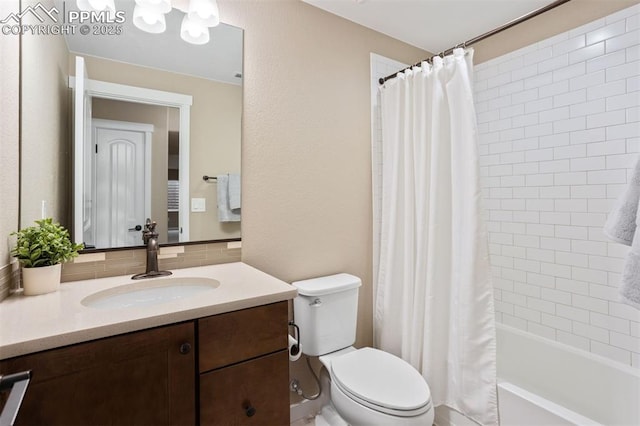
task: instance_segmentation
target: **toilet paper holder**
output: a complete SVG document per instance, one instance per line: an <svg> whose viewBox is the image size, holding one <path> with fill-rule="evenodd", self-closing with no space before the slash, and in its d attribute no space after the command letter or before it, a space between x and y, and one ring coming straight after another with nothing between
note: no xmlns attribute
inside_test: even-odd
<svg viewBox="0 0 640 426"><path fill-rule="evenodd" d="M289 350L289 354L292 356L295 356L299 354L300 350L300 331L298 325L293 321L289 321L288 326L293 328L294 330L294 338L296 343L291 346Z"/></svg>

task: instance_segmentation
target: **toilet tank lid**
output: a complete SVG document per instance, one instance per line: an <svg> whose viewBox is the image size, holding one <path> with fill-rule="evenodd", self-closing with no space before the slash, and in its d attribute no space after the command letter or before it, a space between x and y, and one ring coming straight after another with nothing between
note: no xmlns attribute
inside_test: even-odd
<svg viewBox="0 0 640 426"><path fill-rule="evenodd" d="M292 285L298 289L298 294L306 296L317 296L331 294L357 288L361 286L361 281L358 277L345 273L338 274L293 282Z"/></svg>

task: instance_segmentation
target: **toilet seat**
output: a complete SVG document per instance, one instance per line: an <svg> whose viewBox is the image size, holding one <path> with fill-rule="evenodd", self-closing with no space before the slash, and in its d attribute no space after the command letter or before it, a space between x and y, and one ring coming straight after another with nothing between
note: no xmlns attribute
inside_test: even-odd
<svg viewBox="0 0 640 426"><path fill-rule="evenodd" d="M431 408L431 397L429 388L423 377L407 362L391 354L372 348L362 348L337 357L331 360L331 377L337 387L350 398L367 407L377 411L395 416L404 417L417 416L426 412Z"/></svg>

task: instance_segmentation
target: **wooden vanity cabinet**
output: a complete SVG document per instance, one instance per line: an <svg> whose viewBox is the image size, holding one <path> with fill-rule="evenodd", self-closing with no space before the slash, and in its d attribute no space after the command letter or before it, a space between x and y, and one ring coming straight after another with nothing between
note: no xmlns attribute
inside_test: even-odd
<svg viewBox="0 0 640 426"><path fill-rule="evenodd" d="M288 311L287 302L279 302L273 304L214 316L198 320L200 389L200 424L205 425L266 425L270 426L289 425L290 419L289 413L288 364L287 337Z"/></svg>
<svg viewBox="0 0 640 426"><path fill-rule="evenodd" d="M131 333L19 357L0 362L0 375L25 370L32 370L32 377L16 421L16 425L143 425L196 424L195 392L196 388L194 321Z"/></svg>
<svg viewBox="0 0 640 426"><path fill-rule="evenodd" d="M0 361L0 375L32 369L32 377L15 425L194 425L198 422L208 425L247 425L284 426L289 424L288 356L287 345L288 306L286 301L213 316L183 323L125 334Z"/></svg>

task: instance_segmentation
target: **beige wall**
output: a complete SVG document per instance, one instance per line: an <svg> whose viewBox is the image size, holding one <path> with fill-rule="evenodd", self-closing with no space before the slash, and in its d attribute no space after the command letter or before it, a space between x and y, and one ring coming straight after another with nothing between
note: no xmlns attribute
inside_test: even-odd
<svg viewBox="0 0 640 426"><path fill-rule="evenodd" d="M69 129L70 99L68 87L68 52L64 39L59 36L27 35L22 36L21 59L22 66L21 75L22 84L21 103L21 159L22 163L21 178L21 208L20 227L32 226L34 220L41 218L41 200L47 201L47 216L69 227L69 201L70 175L67 171L70 164L71 148L71 139ZM30 4L38 4L36 0L22 1L23 8ZM52 1L44 1L45 6L53 5Z"/></svg>
<svg viewBox="0 0 640 426"><path fill-rule="evenodd" d="M243 260L286 281L292 281L340 272L347 272L361 277L364 285L360 293L357 345L372 344L372 293L371 274L372 262L370 112L370 52L376 53L408 63L414 63L426 56L425 52L296 0L280 1L241 1L219 0L222 21L245 29L244 39L245 53L242 163L243 173Z"/></svg>
<svg viewBox="0 0 640 426"><path fill-rule="evenodd" d="M169 108L168 111L168 127L169 131L179 132L180 128L180 110L177 108Z"/></svg>
<svg viewBox="0 0 640 426"><path fill-rule="evenodd" d="M19 81L19 36L0 36L0 43L0 113L0 246L0 300L7 296L9 286L10 262L9 249L10 233L16 230L18 226L19 204L18 192L19 178ZM10 12L18 10L18 1L0 1L0 16L7 16Z"/></svg>
<svg viewBox="0 0 640 426"><path fill-rule="evenodd" d="M151 218L157 222L160 234L159 243L166 243L168 239L167 183L168 179L168 107L140 104L107 99L95 98L92 101L92 118L150 124L154 126L152 138L151 167ZM144 222L139 224L144 226ZM142 239L139 244L142 245Z"/></svg>
<svg viewBox="0 0 640 426"><path fill-rule="evenodd" d="M240 141L242 106L242 87L189 76L92 57L85 57L89 76L92 79L179 93L193 96L193 104L191 108L190 165L190 197L205 198L207 211L203 213L190 213L191 241L234 238L240 237L240 223L218 223L217 214L216 188L214 184L204 182L201 176L240 172Z"/></svg>

